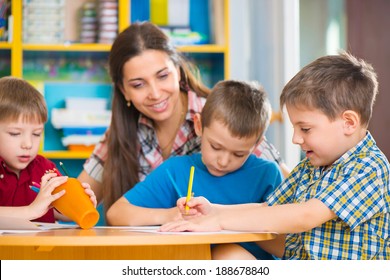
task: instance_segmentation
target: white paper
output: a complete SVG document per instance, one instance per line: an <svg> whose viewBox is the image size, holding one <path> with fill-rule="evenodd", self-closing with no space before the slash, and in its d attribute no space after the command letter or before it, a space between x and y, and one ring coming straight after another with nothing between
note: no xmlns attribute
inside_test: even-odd
<svg viewBox="0 0 390 280"><path fill-rule="evenodd" d="M44 230L58 229L73 228L78 228L78 225L70 224L49 223L33 222L24 219L4 216L0 216L0 233L19 233L34 232L38 232Z"/></svg>

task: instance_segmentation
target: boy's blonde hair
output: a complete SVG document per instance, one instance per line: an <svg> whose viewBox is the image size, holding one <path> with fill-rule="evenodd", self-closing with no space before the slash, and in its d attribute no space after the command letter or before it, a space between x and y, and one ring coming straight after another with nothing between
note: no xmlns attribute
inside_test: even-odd
<svg viewBox="0 0 390 280"><path fill-rule="evenodd" d="M8 121L15 122L21 117L24 122L46 123L48 112L44 98L40 92L27 82L22 79L14 77L4 77L0 79L0 122Z"/></svg>
<svg viewBox="0 0 390 280"><path fill-rule="evenodd" d="M271 114L271 107L265 91L257 82L248 82L232 80L225 80L217 83L212 90L201 113L202 123L202 128L207 127L215 120L220 121L225 124L233 136L241 138L242 137L247 138L256 135L259 141L269 125Z"/></svg>
<svg viewBox="0 0 390 280"><path fill-rule="evenodd" d="M378 90L377 76L372 66L364 61L356 58L347 52L342 52L338 55L331 55L322 57L307 65L292 78L283 89L280 99L280 104L282 108L286 105L300 106L318 109L322 111L330 120L334 120L347 110L352 110L360 114L361 124L368 126L370 120L372 115L373 106Z"/></svg>

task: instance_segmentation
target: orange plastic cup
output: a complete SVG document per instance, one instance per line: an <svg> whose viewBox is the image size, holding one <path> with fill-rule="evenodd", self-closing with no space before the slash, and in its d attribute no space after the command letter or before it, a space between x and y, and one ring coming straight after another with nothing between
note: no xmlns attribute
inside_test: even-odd
<svg viewBox="0 0 390 280"><path fill-rule="evenodd" d="M85 192L85 190L77 179L73 178L68 178L67 182L57 187L53 192L53 194L57 193L64 189L66 191L64 195L52 203L55 208L60 212L71 219L78 224L81 228L86 229L93 228L91 227L95 226L99 219L99 214L89 197Z"/></svg>

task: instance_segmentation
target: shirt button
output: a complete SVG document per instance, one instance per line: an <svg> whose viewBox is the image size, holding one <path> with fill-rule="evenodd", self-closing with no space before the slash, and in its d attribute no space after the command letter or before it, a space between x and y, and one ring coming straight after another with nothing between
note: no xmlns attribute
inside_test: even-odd
<svg viewBox="0 0 390 280"><path fill-rule="evenodd" d="M4 178L4 174L0 174L0 179L3 179Z"/></svg>

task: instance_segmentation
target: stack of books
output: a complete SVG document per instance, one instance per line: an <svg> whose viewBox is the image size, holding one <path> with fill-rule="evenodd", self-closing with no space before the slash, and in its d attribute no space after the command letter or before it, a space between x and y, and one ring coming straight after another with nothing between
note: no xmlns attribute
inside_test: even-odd
<svg viewBox="0 0 390 280"><path fill-rule="evenodd" d="M81 18L80 19L80 42L83 43L96 43L97 37L97 31L98 27L97 22L97 17L96 6L95 2L87 2L85 3L84 3L80 11Z"/></svg>
<svg viewBox="0 0 390 280"><path fill-rule="evenodd" d="M99 4L97 12L98 12L98 43L108 44L112 44L115 39L117 35L118 29L118 5L117 1L113 0L99 0Z"/></svg>
<svg viewBox="0 0 390 280"><path fill-rule="evenodd" d="M64 0L24 0L23 5L23 43L60 43L64 42L65 11L64 6Z"/></svg>

